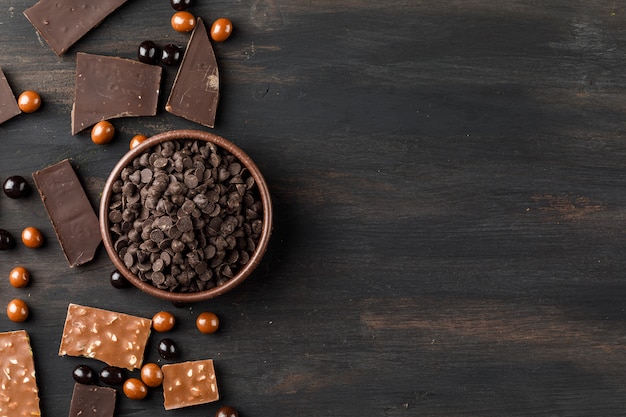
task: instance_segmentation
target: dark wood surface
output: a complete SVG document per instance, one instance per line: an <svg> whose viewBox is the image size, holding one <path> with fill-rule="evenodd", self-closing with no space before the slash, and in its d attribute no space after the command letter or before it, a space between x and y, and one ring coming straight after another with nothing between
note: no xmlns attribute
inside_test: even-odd
<svg viewBox="0 0 626 417"><path fill-rule="evenodd" d="M24 328L31 334L44 417L67 416L73 383L71 371L78 362L100 367L96 361L56 356L68 302L150 317L159 310L171 310L179 318L176 330L169 335L182 349L181 360L214 358L222 399L217 403L166 413L158 388L141 402L119 397L117 416L212 416L220 405L234 405L242 416L614 416L626 414L624 379L626 329L624 261L626 218L626 69L626 26L624 2L591 0L411 1L197 0L191 11L208 21L228 15L236 26L231 40L214 46L221 70L222 96L214 132L234 141L254 158L270 184L275 210L275 226L270 247L258 271L236 290L213 300L179 308L131 289L120 291L108 284L113 265L102 249L91 264L69 269L37 193L19 201L0 196L0 226L17 236L26 225L42 228L48 243L40 250L19 247L0 256L0 305L17 296L26 299L33 313L26 323L16 325L0 314L0 332ZM59 59L21 14L34 0L0 1L0 64L16 94L29 88L40 92L45 103L38 113L20 115L0 126L0 181L11 175L25 175L69 157L96 208L106 177L136 132L151 135L170 129L203 127L163 112L163 106L176 70L166 69L158 117L116 119L117 137L108 146L95 146L86 134L70 135L75 56L80 51L132 58L141 40L186 44L187 35L175 33L168 24L173 11L166 0L130 0ZM201 336L194 329L194 317L203 310L215 311L223 321L218 335ZM18 264L30 269L34 280L27 289L15 289L9 286L8 271ZM155 334L146 359L158 361Z"/></svg>

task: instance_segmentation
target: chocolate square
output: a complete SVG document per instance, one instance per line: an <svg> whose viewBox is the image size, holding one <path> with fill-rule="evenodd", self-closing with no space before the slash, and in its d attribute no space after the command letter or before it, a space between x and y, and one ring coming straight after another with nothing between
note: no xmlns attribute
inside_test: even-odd
<svg viewBox="0 0 626 417"><path fill-rule="evenodd" d="M72 134L74 135L100 121L121 117L144 116L152 116L156 115L161 80L162 70L160 66L146 64L135 60L84 53L78 53L76 59L76 74L75 99L72 111Z"/></svg>
<svg viewBox="0 0 626 417"><path fill-rule="evenodd" d="M41 0L23 12L26 17L58 56L62 55L71 46L116 9L128 0Z"/></svg>
<svg viewBox="0 0 626 417"><path fill-rule="evenodd" d="M76 383L74 386L70 407L69 417L114 417L116 399L116 390L112 388L81 384Z"/></svg>

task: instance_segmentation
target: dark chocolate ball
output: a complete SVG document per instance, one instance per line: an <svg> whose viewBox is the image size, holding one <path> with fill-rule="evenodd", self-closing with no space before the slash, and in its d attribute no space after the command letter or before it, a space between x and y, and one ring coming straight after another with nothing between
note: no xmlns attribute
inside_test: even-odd
<svg viewBox="0 0 626 417"><path fill-rule="evenodd" d="M3 229L0 229L0 250L6 250L11 249L15 247L15 241L12 235L7 231Z"/></svg>
<svg viewBox="0 0 626 417"><path fill-rule="evenodd" d="M174 44L167 44L162 48L161 55L161 62L165 65L171 66L179 64L182 58L183 53L181 48Z"/></svg>
<svg viewBox="0 0 626 417"><path fill-rule="evenodd" d="M23 177L18 175L14 175L9 177L4 181L3 186L4 193L9 197L15 199L21 198L28 194L29 188L27 181Z"/></svg>
<svg viewBox="0 0 626 417"><path fill-rule="evenodd" d="M81 384L87 384L87 385L95 383L95 375L92 369L86 365L82 364L76 366L73 371L73 377L75 381Z"/></svg>
<svg viewBox="0 0 626 417"><path fill-rule="evenodd" d="M158 63L161 57L161 52L157 45L153 41L147 40L139 44L138 53L138 60L144 63L153 65Z"/></svg>
<svg viewBox="0 0 626 417"><path fill-rule="evenodd" d="M178 354L178 350L176 345L171 339L165 338L160 341L158 345L158 351L161 357L165 359L175 359Z"/></svg>
<svg viewBox="0 0 626 417"><path fill-rule="evenodd" d="M171 7L175 10L178 11L182 11L187 9L191 4L192 0L170 0Z"/></svg>
<svg viewBox="0 0 626 417"><path fill-rule="evenodd" d="M116 269L111 273L110 278L110 282L113 287L120 289L126 288L130 287L130 282Z"/></svg>
<svg viewBox="0 0 626 417"><path fill-rule="evenodd" d="M124 372L121 368L114 366L105 366L100 372L99 377L100 375L100 380L106 384L111 385L121 385L124 381Z"/></svg>

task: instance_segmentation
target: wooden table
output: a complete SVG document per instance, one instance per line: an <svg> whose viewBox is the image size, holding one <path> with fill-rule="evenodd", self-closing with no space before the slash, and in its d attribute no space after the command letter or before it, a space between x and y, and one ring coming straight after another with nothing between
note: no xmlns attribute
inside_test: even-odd
<svg viewBox="0 0 626 417"><path fill-rule="evenodd" d="M180 360L215 359L221 401L178 411L164 411L159 388L141 402L119 397L117 416L212 416L220 405L234 405L242 416L624 416L626 350L624 258L626 221L626 147L624 120L626 109L626 11L622 2L589 0L345 1L256 0L197 2L191 11L209 22L220 16L230 16L236 28L231 40L214 46L221 70L222 96L214 132L234 141L256 160L271 188L275 212L275 226L269 250L255 274L230 294L181 308L131 289L117 290L108 283L113 266L103 249L91 264L69 269L37 193L18 201L0 195L0 226L18 237L23 227L36 226L44 232L48 243L38 251L21 246L0 254L0 305L18 296L28 301L32 314L28 321L19 325L0 315L0 331L26 329L32 338L43 417L68 415L73 367L81 362L98 369L103 365L93 360L57 356L67 306L70 302L148 317L160 310L174 311L179 323L170 336L181 348ZM152 134L178 128L208 129L165 112L163 106L176 72L166 67L158 117L115 119L116 137L110 145L96 146L86 134L70 135L70 123L77 51L132 58L141 40L185 45L188 35L174 32L168 24L173 11L166 0L134 0L121 7L62 57L56 57L21 13L35 0L0 1L0 64L16 94L29 88L39 91L45 103L37 113L20 115L0 126L0 180L30 173L69 157L95 208L105 180L135 133ZM223 322L217 335L199 335L194 326L195 316L205 310L217 312ZM27 289L11 288L7 274L16 264L29 268L33 278ZM153 334L147 360L163 363L153 347L160 336Z"/></svg>

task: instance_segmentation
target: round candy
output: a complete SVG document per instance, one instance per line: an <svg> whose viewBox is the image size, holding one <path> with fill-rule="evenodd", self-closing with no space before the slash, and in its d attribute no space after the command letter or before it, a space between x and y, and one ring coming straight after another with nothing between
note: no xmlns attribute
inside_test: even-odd
<svg viewBox="0 0 626 417"><path fill-rule="evenodd" d="M7 308L7 315L10 320L14 322L21 322L25 321L28 317L29 313L29 309L27 305L23 300L19 299L13 299L8 303Z"/></svg>
<svg viewBox="0 0 626 417"><path fill-rule="evenodd" d="M130 282L116 269L111 273L110 278L111 285L116 288L120 289L124 288L128 288L130 286Z"/></svg>
<svg viewBox="0 0 626 417"><path fill-rule="evenodd" d="M171 21L171 25L174 30L178 32L191 32L195 28L196 22L196 18L190 13L186 11L178 11L172 16Z"/></svg>
<svg viewBox="0 0 626 417"><path fill-rule="evenodd" d="M73 371L73 377L75 381L81 384L87 384L87 385L95 383L95 375L92 369L86 365L82 364L76 366Z"/></svg>
<svg viewBox="0 0 626 417"><path fill-rule="evenodd" d="M178 65L182 58L183 52L181 48L174 44L168 44L163 47L161 54L161 62L165 65Z"/></svg>
<svg viewBox="0 0 626 417"><path fill-rule="evenodd" d="M15 241L11 234L7 231L3 229L0 229L0 250L5 250L12 249L15 245Z"/></svg>
<svg viewBox="0 0 626 417"><path fill-rule="evenodd" d="M106 366L101 370L99 374L100 380L106 384L111 385L121 385L124 381L124 372L121 368L114 366Z"/></svg>
<svg viewBox="0 0 626 417"><path fill-rule="evenodd" d="M91 138L94 143L98 145L109 143L113 139L115 132L115 128L109 121L103 120L94 125L91 131Z"/></svg>
<svg viewBox="0 0 626 417"><path fill-rule="evenodd" d="M153 65L158 63L161 56L161 53L157 45L153 41L147 40L141 43L138 48L138 60L144 63Z"/></svg>
<svg viewBox="0 0 626 417"><path fill-rule="evenodd" d="M152 321L152 326L155 331L160 332L166 332L171 331L175 324L175 317L172 313L165 311L160 311L153 316Z"/></svg>
<svg viewBox="0 0 626 417"><path fill-rule="evenodd" d="M133 136L130 142L130 144L129 146L131 150L147 139L147 136L140 134Z"/></svg>
<svg viewBox="0 0 626 417"><path fill-rule="evenodd" d="M210 35L213 40L217 42L222 42L228 39L232 33L233 27L232 22L227 18L219 18L213 22L210 32Z"/></svg>
<svg viewBox="0 0 626 417"><path fill-rule="evenodd" d="M11 286L15 288L22 288L28 285L30 280L30 276L29 271L25 268L21 266L17 266L10 271L9 278Z"/></svg>
<svg viewBox="0 0 626 417"><path fill-rule="evenodd" d="M158 345L158 351L161 357L165 359L175 359L178 353L177 345L170 339L166 338L160 341Z"/></svg>
<svg viewBox="0 0 626 417"><path fill-rule="evenodd" d="M211 334L216 332L219 326L219 319L217 315L211 312L203 312L198 315L196 322L196 326L198 330L202 333L207 334Z"/></svg>
<svg viewBox="0 0 626 417"><path fill-rule="evenodd" d="M130 399L136 400L140 400L146 397L148 391L146 386L140 379L136 378L129 378L124 382L123 387L123 391L126 396Z"/></svg>
<svg viewBox="0 0 626 417"><path fill-rule="evenodd" d="M18 175L8 177L3 184L3 190L6 195L11 198L16 199L23 197L29 193L29 187L27 181L23 177Z"/></svg>
<svg viewBox="0 0 626 417"><path fill-rule="evenodd" d="M20 94L17 101L18 102L18 106L22 112L26 113L30 113L34 112L39 109L41 103L41 99L40 95L36 92L31 90L27 90Z"/></svg>
<svg viewBox="0 0 626 417"><path fill-rule="evenodd" d="M215 417L238 417L239 415L236 409L230 406L223 406L216 411Z"/></svg>
<svg viewBox="0 0 626 417"><path fill-rule="evenodd" d="M175 10L179 11L186 10L191 4L191 0L170 0L171 7Z"/></svg>
<svg viewBox="0 0 626 417"><path fill-rule="evenodd" d="M42 246L44 242L44 237L40 230L36 228L31 226L32 227L26 227L22 232L22 240L25 246L32 248L38 248Z"/></svg>
<svg viewBox="0 0 626 417"><path fill-rule="evenodd" d="M146 363L141 369L141 379L147 386L152 388L157 387L161 385L164 377L163 373L161 369L157 364L153 363Z"/></svg>

